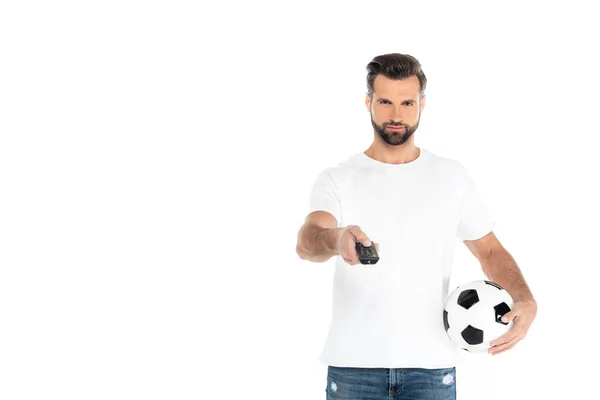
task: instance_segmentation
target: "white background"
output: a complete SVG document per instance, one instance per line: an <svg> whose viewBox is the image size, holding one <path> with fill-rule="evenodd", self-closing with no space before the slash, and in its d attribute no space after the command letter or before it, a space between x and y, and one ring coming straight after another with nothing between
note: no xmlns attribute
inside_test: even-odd
<svg viewBox="0 0 600 400"><path fill-rule="evenodd" d="M364 104L366 65L375 55L390 52L410 53L420 60L428 78L427 105L415 136L417 145L467 165L497 222L496 234L518 262L539 303L539 314L524 342L498 357L465 355L458 369L459 399L530 399L591 398L597 391L597 327L599 193L598 126L598 25L589 2L417 2L296 3L234 2L214 4L170 1L33 2L2 2L0 17L0 399L324 399L326 367L317 362L329 326L333 262L313 265L295 255L296 234L308 207L308 192L318 172L369 146L373 133ZM451 286L482 277L478 263L458 241Z"/></svg>

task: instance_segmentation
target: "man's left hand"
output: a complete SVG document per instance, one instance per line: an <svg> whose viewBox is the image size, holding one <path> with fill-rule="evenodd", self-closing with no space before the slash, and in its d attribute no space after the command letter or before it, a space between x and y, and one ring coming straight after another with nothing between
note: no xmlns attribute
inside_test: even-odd
<svg viewBox="0 0 600 400"><path fill-rule="evenodd" d="M526 301L518 301L514 303L512 310L502 317L502 322L513 322L512 328L502 336L490 342L490 347L487 352L492 355L496 355L513 348L517 343L525 337L537 313L537 303L533 300Z"/></svg>

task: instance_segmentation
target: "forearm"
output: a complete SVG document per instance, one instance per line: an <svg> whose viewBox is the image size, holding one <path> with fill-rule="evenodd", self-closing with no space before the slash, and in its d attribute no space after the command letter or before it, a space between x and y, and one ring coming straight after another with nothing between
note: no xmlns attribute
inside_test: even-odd
<svg viewBox="0 0 600 400"><path fill-rule="evenodd" d="M310 224L303 227L300 231L298 235L297 252L301 259L307 260L313 262L325 262L337 254L337 245L338 235L341 229L339 228L327 229L314 224Z"/></svg>
<svg viewBox="0 0 600 400"><path fill-rule="evenodd" d="M504 249L491 255L482 262L482 268L484 273L490 281L496 283L508 291L513 298L515 302L520 301L531 301L535 302L534 298L526 282L522 273L513 257Z"/></svg>

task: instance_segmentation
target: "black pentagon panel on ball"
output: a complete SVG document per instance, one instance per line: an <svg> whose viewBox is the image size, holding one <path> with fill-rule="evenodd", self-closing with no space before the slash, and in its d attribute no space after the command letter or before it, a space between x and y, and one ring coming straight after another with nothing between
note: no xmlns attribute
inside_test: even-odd
<svg viewBox="0 0 600 400"><path fill-rule="evenodd" d="M489 285L498 288L496 289L502 290L503 288L497 284L493 282L485 280L485 283Z"/></svg>
<svg viewBox="0 0 600 400"><path fill-rule="evenodd" d="M470 325L469 324L461 333L461 335L466 342L471 345L477 345L482 343L483 341L483 331L474 327Z"/></svg>
<svg viewBox="0 0 600 400"><path fill-rule="evenodd" d="M479 298L476 290L474 289L469 289L460 293L460 294L457 301L458 305L462 306L463 308L468 309L479 301Z"/></svg>
<svg viewBox="0 0 600 400"><path fill-rule="evenodd" d="M504 325L508 325L508 321L507 323L501 321L502 316L511 311L510 307L504 302L503 302L495 306L494 305L495 315L495 321Z"/></svg>
<svg viewBox="0 0 600 400"><path fill-rule="evenodd" d="M449 328L448 317L448 313L445 309L443 312L443 320L445 329L447 332Z"/></svg>

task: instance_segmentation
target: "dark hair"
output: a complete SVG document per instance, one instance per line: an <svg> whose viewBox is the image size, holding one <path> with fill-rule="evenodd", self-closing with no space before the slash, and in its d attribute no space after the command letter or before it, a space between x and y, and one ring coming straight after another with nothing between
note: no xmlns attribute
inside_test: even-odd
<svg viewBox="0 0 600 400"><path fill-rule="evenodd" d="M391 53L377 56L370 61L366 68L368 72L367 77L367 85L369 97L373 99L374 82L377 75L381 74L390 79L404 79L414 75L419 79L421 89L420 94L422 98L425 91L427 80L420 63L417 59L407 54Z"/></svg>

